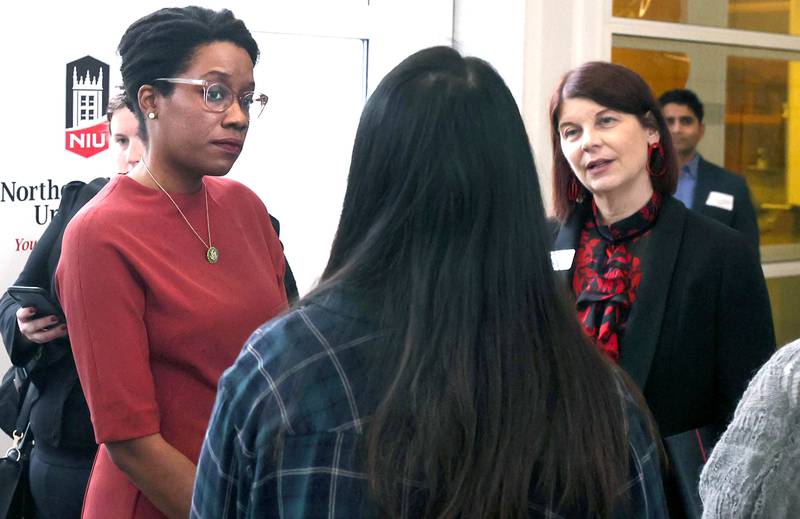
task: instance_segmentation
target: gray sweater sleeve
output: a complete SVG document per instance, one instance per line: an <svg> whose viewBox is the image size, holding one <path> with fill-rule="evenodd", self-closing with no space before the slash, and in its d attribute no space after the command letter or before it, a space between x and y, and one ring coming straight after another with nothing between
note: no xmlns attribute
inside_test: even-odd
<svg viewBox="0 0 800 519"><path fill-rule="evenodd" d="M701 475L700 492L704 508L703 519L714 519L800 517L800 494L797 489L800 478L800 339L777 351L752 380L737 407L733 420L715 448Z"/></svg>

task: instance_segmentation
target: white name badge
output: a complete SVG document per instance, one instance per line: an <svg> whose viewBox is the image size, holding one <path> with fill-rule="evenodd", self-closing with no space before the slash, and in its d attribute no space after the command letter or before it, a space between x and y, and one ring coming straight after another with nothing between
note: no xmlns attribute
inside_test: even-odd
<svg viewBox="0 0 800 519"><path fill-rule="evenodd" d="M734 207L734 199L733 195L728 194L715 191L711 191L708 196L706 201L706 205L715 207L729 211L732 211Z"/></svg>
<svg viewBox="0 0 800 519"><path fill-rule="evenodd" d="M550 251L552 265L555 271L569 270L571 268L576 249L564 249L562 250Z"/></svg>

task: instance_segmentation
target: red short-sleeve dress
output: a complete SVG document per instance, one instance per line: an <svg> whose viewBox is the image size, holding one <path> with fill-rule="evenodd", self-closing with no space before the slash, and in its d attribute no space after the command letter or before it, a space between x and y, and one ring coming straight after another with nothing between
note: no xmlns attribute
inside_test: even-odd
<svg viewBox="0 0 800 519"><path fill-rule="evenodd" d="M123 175L118 175L76 215L67 228L56 276L58 291L66 316L76 364L89 407L97 442L101 444L86 493L83 517L88 518L143 518L164 517L113 463L102 443L130 439L157 433L196 464L221 373L232 364L250 332L288 307L283 284L284 256L264 205L254 193L236 181L205 176L212 243L219 251L219 261L211 265L206 259L206 249L164 194ZM196 193L172 195L197 232L207 241L205 196L202 189Z"/></svg>

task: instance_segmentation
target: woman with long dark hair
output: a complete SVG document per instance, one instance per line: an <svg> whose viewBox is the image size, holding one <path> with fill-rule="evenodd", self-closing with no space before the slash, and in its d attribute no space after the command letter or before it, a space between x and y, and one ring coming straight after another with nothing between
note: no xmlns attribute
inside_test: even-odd
<svg viewBox="0 0 800 519"><path fill-rule="evenodd" d="M358 127L340 224L320 286L292 311L255 331L233 368L224 375L199 465L193 501L193 517L524 517L537 516L664 517L658 454L645 419L612 366L587 343L557 285L550 262L544 210L529 142L513 97L497 73L480 58L463 58L451 48L435 47L411 55L385 77L367 103Z"/></svg>
<svg viewBox="0 0 800 519"><path fill-rule="evenodd" d="M669 436L695 428L726 425L748 381L776 347L766 285L755 253L740 233L689 210L672 197L677 179L677 159L666 122L646 82L631 70L611 63L591 62L568 72L555 90L550 105L555 213L562 223L553 254L564 283L574 295L574 305L584 330L600 350L626 370L643 392L663 436Z"/></svg>

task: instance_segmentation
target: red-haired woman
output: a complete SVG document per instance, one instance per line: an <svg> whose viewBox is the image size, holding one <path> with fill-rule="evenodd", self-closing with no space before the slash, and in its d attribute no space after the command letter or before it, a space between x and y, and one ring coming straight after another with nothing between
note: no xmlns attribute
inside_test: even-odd
<svg viewBox="0 0 800 519"><path fill-rule="evenodd" d="M576 311L586 333L602 351L621 365L641 388L664 437L702 426L727 423L750 378L774 350L775 342L769 300L759 262L741 234L689 210L672 197L678 175L670 134L649 86L635 73L619 65L592 61L567 73L554 93L550 105L555 213L562 223L551 259L574 295Z"/></svg>

